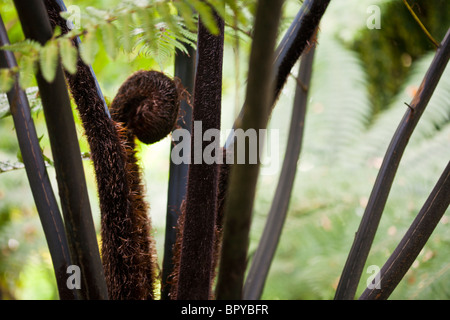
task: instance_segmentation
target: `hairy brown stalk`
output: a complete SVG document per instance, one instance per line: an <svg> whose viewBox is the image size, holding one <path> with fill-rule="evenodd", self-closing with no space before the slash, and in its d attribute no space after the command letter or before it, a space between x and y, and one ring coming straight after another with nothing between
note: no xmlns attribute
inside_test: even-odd
<svg viewBox="0 0 450 320"><path fill-rule="evenodd" d="M102 260L110 299L152 299L154 295L154 281L157 273L154 242L150 233L151 223L147 213L148 206L144 199L144 190L141 181L141 173L137 161L134 138L135 135L145 143L154 143L171 132L178 114L179 85L161 73L150 71L140 71L134 74L121 86L111 106L112 119L105 108L105 103L98 91L96 80L88 66L78 58L77 73L73 75L66 73L72 96L76 103L89 145L96 175L101 214ZM58 25L64 34L69 31L66 22L59 14L62 9L56 1L45 1L53 28ZM76 38L73 45L78 45Z"/></svg>

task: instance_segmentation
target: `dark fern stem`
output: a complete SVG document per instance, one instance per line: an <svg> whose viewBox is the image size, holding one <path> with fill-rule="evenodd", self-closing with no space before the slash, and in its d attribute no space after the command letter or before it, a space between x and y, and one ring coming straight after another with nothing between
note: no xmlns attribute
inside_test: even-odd
<svg viewBox="0 0 450 320"><path fill-rule="evenodd" d="M216 196L218 172L216 164L207 164L202 159L201 163L195 163L195 153L200 154L209 143L203 142L201 150L195 150L194 137L191 141L191 163L189 167L185 207L183 211L182 224L175 249L182 251L174 253L174 257L180 260L174 262L175 267L174 272L171 299L188 300L186 299L205 300L211 298L211 287L214 250L214 246L216 215ZM198 61L194 87L193 116L193 121L201 121L202 129L201 136L208 129L220 129L220 121L223 53L224 29L224 21L216 15L216 21L220 31L217 36L210 33L200 20L199 25L197 48ZM194 125L192 138L196 134Z"/></svg>
<svg viewBox="0 0 450 320"><path fill-rule="evenodd" d="M275 54L276 58L275 65L276 74L274 99L277 99L290 73L292 68L304 51L309 45L309 41L313 36L316 31L325 12L331 0L306 0L303 4L296 18L284 37L278 47Z"/></svg>
<svg viewBox="0 0 450 320"><path fill-rule="evenodd" d="M228 179L230 170L230 165L226 163L226 149L222 147L223 160L223 164L216 164L217 176L216 201L215 204L215 220L212 251L211 258L211 273L209 285L209 298L213 298L213 286L214 280L217 274L217 269L219 264L219 260L221 249L221 244L223 232L224 212L224 205L226 197ZM173 300L178 298L177 294L178 280L182 248L183 232L185 224L186 212L186 202L185 199L182 203L176 229L177 229L177 236L173 251L173 267L174 271L170 277L170 284L172 289L169 298Z"/></svg>
<svg viewBox="0 0 450 320"><path fill-rule="evenodd" d="M51 183L46 169L33 119L31 115L30 106L25 91L21 89L18 83L18 77L15 77L15 84L7 94L9 104L19 145L28 179L35 203L47 242L55 274L58 291L60 299L69 300L76 299L78 295L76 290L70 290L67 286L67 267L72 264L69 245L67 240L65 227ZM11 51L2 50L0 53L0 68L13 68L17 67L17 62L14 55ZM10 44L5 25L0 14L0 44L1 46Z"/></svg>
<svg viewBox="0 0 450 320"><path fill-rule="evenodd" d="M154 280L157 273L154 245L150 232L151 226L147 212L148 206L144 199L144 192L135 150L134 135L147 144L161 139L171 131L178 115L178 85L160 72L141 71L131 76L121 87L111 106L113 117L109 117L103 100L99 95L96 88L96 81L89 68L79 57L76 75L66 74L73 98L76 103L89 145L96 175L101 214L102 259L110 300L129 299L135 300L150 299L154 298ZM50 19L53 27L59 25L64 34L69 31L66 22L60 15L61 8L55 1L45 0ZM159 113L159 109L169 111L170 115Z"/></svg>

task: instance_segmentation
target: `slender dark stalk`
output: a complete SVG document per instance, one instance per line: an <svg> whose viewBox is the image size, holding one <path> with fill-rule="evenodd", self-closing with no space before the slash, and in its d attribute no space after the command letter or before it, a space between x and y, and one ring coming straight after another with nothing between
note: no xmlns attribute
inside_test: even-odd
<svg viewBox="0 0 450 320"><path fill-rule="evenodd" d="M168 200L166 217L165 238L163 264L161 298L167 300L172 289L171 286L170 276L173 272L173 250L176 240L176 236L177 232L176 228L179 216L180 216L182 203L185 198L189 165L185 163L176 164L170 159L168 191ZM175 59L175 75L182 83L185 89L189 93L193 92L195 72L195 59L196 53L194 47L188 46L188 54L177 51ZM192 120L192 108L186 100L182 100L180 107L180 117L177 122L177 127L191 132ZM177 142L172 142L170 149L172 151Z"/></svg>
<svg viewBox="0 0 450 320"><path fill-rule="evenodd" d="M228 192L225 204L223 239L222 249L219 267L219 274L216 294L218 299L241 299L246 262L253 205L260 164L260 158L257 163L233 164L230 172ZM245 132L249 129L256 129L258 140L261 139L259 129L266 129L273 94L272 79L274 52L283 0L259 0L255 18L254 35L250 57L246 98L244 105L245 110L239 128ZM246 151L251 150L247 144ZM237 151L234 147L235 159Z"/></svg>
<svg viewBox="0 0 450 320"><path fill-rule="evenodd" d="M274 99L277 99L290 73L292 68L303 52L309 45L309 40L311 40L319 25L320 21L326 10L331 0L305 0L299 12L287 31L284 37L278 46L275 55L275 64L274 62L276 73L275 80L276 82Z"/></svg>
<svg viewBox="0 0 450 320"><path fill-rule="evenodd" d="M378 281L373 284L373 288L366 288L360 298L362 300L376 300L387 299L397 286L411 266L423 248L442 217L445 213L450 203L450 161L445 169L422 208L401 241L387 261L381 269L379 275L374 278Z"/></svg>
<svg viewBox="0 0 450 320"><path fill-rule="evenodd" d="M371 194L361 222L345 265L336 292L335 299L354 299L358 284L377 229L398 167L403 153L412 134L432 95L447 64L450 57L450 28L436 53L436 54L417 92L405 113L391 141L386 153Z"/></svg>
<svg viewBox="0 0 450 320"><path fill-rule="evenodd" d="M69 97L61 64L59 62L53 83L49 83L42 77L41 70L37 73L36 77L43 105L56 173L56 175L72 261L81 271L81 289L79 290L80 298L85 299L107 299L107 290L90 206L83 167L80 155L80 150ZM43 45L52 37L52 30L44 3L38 0L27 1L15 0L14 3L26 37L36 41Z"/></svg>
<svg viewBox="0 0 450 320"><path fill-rule="evenodd" d="M209 144L202 139L204 132L210 129L220 129L223 51L224 33L224 21L216 14L216 21L220 31L217 36L211 35L200 19L199 21L197 52L197 62L194 91L193 121L198 123L201 127L193 126L191 144L191 163L189 167L184 225L182 236L180 262L176 298L181 300L192 299L206 300L210 298L210 285L212 277L212 267L213 263L216 205L217 167L215 163L209 164L204 161L203 152ZM200 137L201 141L197 141L196 137ZM221 142L215 141L216 145Z"/></svg>
<svg viewBox="0 0 450 320"><path fill-rule="evenodd" d="M27 175L35 203L48 245L53 264L60 299L65 300L69 300L76 299L76 290L72 290L67 287L67 267L72 264L64 226L58 204L52 188L41 151L39 141L31 114L28 100L26 94L19 86L18 75L16 75L15 83L13 87L7 94L14 125ZM12 52L8 51L0 51L0 68L13 68L17 67L17 62ZM9 45L9 39L2 19L0 15L0 46Z"/></svg>
<svg viewBox="0 0 450 320"><path fill-rule="evenodd" d="M264 230L249 271L244 288L244 299L249 300L255 300L260 299L273 257L275 253L286 217L288 209L294 182L303 139L304 124L307 105L308 90L312 72L312 66L314 58L315 46L302 56L298 77L298 81L295 95L288 140L284 160L275 195L273 199Z"/></svg>
<svg viewBox="0 0 450 320"><path fill-rule="evenodd" d="M308 45L308 43L318 26L331 0L305 0L302 5L298 13L283 37L276 50L273 66L275 70L272 77L274 94L272 97L271 111L274 107L277 99L290 73L292 68ZM235 122L234 128L240 123L244 114L244 109L243 107ZM234 140L231 133L226 142L225 147L230 150L230 146Z"/></svg>

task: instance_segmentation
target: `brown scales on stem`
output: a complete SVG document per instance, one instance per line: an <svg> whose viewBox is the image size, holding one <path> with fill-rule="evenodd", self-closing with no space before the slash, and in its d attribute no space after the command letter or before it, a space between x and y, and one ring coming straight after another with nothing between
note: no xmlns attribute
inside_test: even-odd
<svg viewBox="0 0 450 320"><path fill-rule="evenodd" d="M216 168L218 176L216 199L216 213L215 218L213 251L212 258L210 290L209 297L213 300L213 285L216 274L220 255L223 230L224 210L224 204L226 197L226 190L230 169L230 165L226 163L226 149L222 147L221 151L223 156L223 164L217 164ZM174 256L173 254L174 271L171 275L169 280L172 288L169 299L176 300L177 298L178 270L180 266L180 261L182 246L183 233L185 217L186 203L187 202L183 201L180 210L180 214L177 225L177 238L173 248Z"/></svg>
<svg viewBox="0 0 450 320"><path fill-rule="evenodd" d="M129 77L120 88L110 107L112 118L126 129L124 142L127 153L127 161L128 182L130 189L130 199L134 214L130 219L132 229L128 234L127 240L123 244L125 250L122 255L131 260L125 265L133 265L141 268L149 263L154 264L157 258L151 258L156 255L154 249L153 240L150 236L150 223L147 213L148 206L144 199L144 192L141 180L141 173L137 161L135 149L135 137L147 144L155 143L171 132L175 125L179 108L179 88L175 82L160 72L152 71L138 71ZM139 276L138 271L136 281L130 282L130 285L138 285L138 281L146 280L150 282L155 275L156 265L148 268L145 273ZM110 260L111 268L116 268L124 262L112 255ZM126 280L136 274L132 269L124 273ZM124 220L114 221L112 225L127 224L126 216ZM118 242L113 249L122 248ZM114 229L109 233L114 235ZM129 245L129 250L125 249Z"/></svg>
<svg viewBox="0 0 450 320"><path fill-rule="evenodd" d="M154 280L157 272L154 243L150 233L151 225L147 212L148 206L145 201L140 169L137 163L134 134L145 143L153 143L163 138L172 130L178 115L180 86L160 72L148 71L141 71L134 74L123 84L112 104L112 119L108 117L103 100L99 96L96 90L96 82L89 69L79 57L75 76L66 73L67 80L78 109L88 141L96 175L101 214L102 257L108 288L109 299L152 299L154 295ZM59 25L63 33L69 32L66 22L60 15L61 8L55 1L45 0L52 27Z"/></svg>
<svg viewBox="0 0 450 320"><path fill-rule="evenodd" d="M215 13L216 22L219 29L219 35L212 35L199 19L198 28L197 51L197 61L193 99L193 121L201 121L201 128L193 127L193 134L191 138L191 161L188 174L185 209L183 210L182 231L179 237L180 245L175 247L181 252L175 252L174 256L180 260L174 262L175 267L173 277L177 284L172 286L172 294L171 299L188 300L205 300L211 297L211 282L213 274L212 270L213 264L216 212L217 169L215 164L209 164L204 161L196 162L196 154L202 154L207 144L204 140L200 150L196 150L194 138L196 134L195 130L199 130L201 136L209 129L220 129L220 121L224 30L224 21Z"/></svg>

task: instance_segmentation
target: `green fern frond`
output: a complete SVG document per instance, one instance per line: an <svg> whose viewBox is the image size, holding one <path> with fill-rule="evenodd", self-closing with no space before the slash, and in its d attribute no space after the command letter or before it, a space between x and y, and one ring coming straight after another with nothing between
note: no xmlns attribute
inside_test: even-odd
<svg viewBox="0 0 450 320"><path fill-rule="evenodd" d="M227 8L222 1L212 0L206 2L198 0L166 0L162 1L124 1L114 8L102 9L89 6L81 13L80 21L74 29L60 37L60 30L56 29L53 38L42 47L37 43L29 40L21 41L5 47L5 49L21 53L23 58L19 62L21 85L27 84L30 76L36 69L36 62L39 62L43 76L48 81L53 80L59 56L61 56L63 65L68 72L74 73L76 69L74 49L67 44L76 37L81 37L80 56L85 63L90 65L94 62L99 49L99 42L103 43L107 55L112 59L116 58L121 48L128 53L138 48L139 52L152 53L154 59L161 65L171 57L177 49L185 52L187 45L195 46L197 21L199 16L212 33L218 32L214 16L214 10L222 17L226 17ZM228 0L227 5L237 12L240 21L246 21L245 16L239 13L239 1ZM10 85L4 76L0 81L0 87L6 88ZM67 19L71 18L71 12L62 12L62 16ZM241 5L247 1L240 1ZM6 74L4 70L2 75Z"/></svg>
<svg viewBox="0 0 450 320"><path fill-rule="evenodd" d="M177 10L179 16L181 16L186 25L187 29L190 30L196 30L197 26L196 21L191 18L194 16L194 9L190 5L183 1L175 1L173 4Z"/></svg>
<svg viewBox="0 0 450 320"><path fill-rule="evenodd" d="M41 48L39 61L40 63L40 70L44 79L48 82L53 82L56 74L56 70L58 65L58 46L56 40L51 39Z"/></svg>
<svg viewBox="0 0 450 320"><path fill-rule="evenodd" d="M83 40L80 47L80 54L81 58L87 65L91 65L94 61L99 49L99 46L95 32L90 31L83 38Z"/></svg>
<svg viewBox="0 0 450 320"><path fill-rule="evenodd" d="M213 15L213 8L209 5L202 1L198 0L189 0L190 3L195 10L201 17L203 23L208 29L212 34L218 34L219 30L216 23L215 19ZM220 12L220 7L218 7L218 12Z"/></svg>
<svg viewBox="0 0 450 320"><path fill-rule="evenodd" d="M118 40L116 36L117 32L117 28L114 24L110 23L106 23L101 29L103 42L106 51L109 57L114 60L117 56L118 50L117 51L118 45Z"/></svg>
<svg viewBox="0 0 450 320"><path fill-rule="evenodd" d="M28 54L32 53L36 54L40 51L41 47L39 43L33 40L27 39L25 39L25 40L11 44L2 46L1 47L2 50L6 50L23 54Z"/></svg>
<svg viewBox="0 0 450 320"><path fill-rule="evenodd" d="M37 52L35 55L21 55L19 59L18 66L19 64L19 81L20 87L24 89L29 87L31 84L34 76L37 70L37 62L39 56Z"/></svg>
<svg viewBox="0 0 450 320"><path fill-rule="evenodd" d="M312 79L310 96L311 100L306 122L311 124L305 127L305 135L309 138L305 139L305 148L311 148L313 153L317 152L322 160L324 157L334 161L347 149L351 148L365 130L370 120L372 109L365 88L366 84L364 70L355 54L334 39L323 34L319 41ZM309 128L314 128L314 132L309 132Z"/></svg>
<svg viewBox="0 0 450 320"><path fill-rule="evenodd" d="M119 41L123 48L126 53L130 53L132 50L132 40L130 34L131 34L132 22L130 15L123 14L118 20L118 27L120 31Z"/></svg>
<svg viewBox="0 0 450 320"><path fill-rule="evenodd" d="M60 51L60 55L62 63L66 70L71 74L75 74L77 69L77 63L78 53L77 49L73 46L73 44L71 40L67 38L59 38L58 41Z"/></svg>
<svg viewBox="0 0 450 320"><path fill-rule="evenodd" d="M14 79L14 75L17 73L20 73L19 82L22 88L24 88L30 84L31 77L35 74L36 68L36 64L39 59L41 48L40 43L27 39L26 40L19 42L7 45L1 47L2 50L6 50L18 53L19 57L19 68L12 70L8 71L9 75L10 76L6 77L6 71L2 71L2 73L5 77L0 78L0 86L5 92L11 88L12 84L11 79Z"/></svg>

